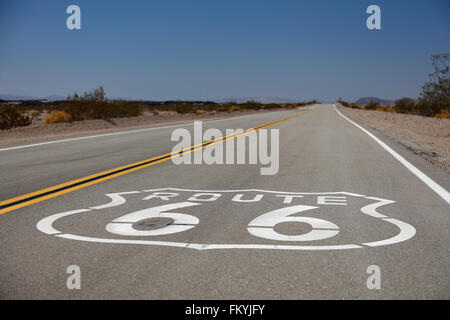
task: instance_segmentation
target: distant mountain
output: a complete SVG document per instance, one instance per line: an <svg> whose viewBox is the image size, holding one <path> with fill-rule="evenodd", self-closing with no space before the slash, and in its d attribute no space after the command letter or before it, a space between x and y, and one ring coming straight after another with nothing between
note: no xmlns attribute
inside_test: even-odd
<svg viewBox="0 0 450 320"><path fill-rule="evenodd" d="M54 95L50 95L42 98L42 99L51 100L65 100L68 98L60 95L58 95L52 94Z"/></svg>
<svg viewBox="0 0 450 320"><path fill-rule="evenodd" d="M7 95L9 94L0 94L0 99L5 100L32 100L37 99L29 96Z"/></svg>
<svg viewBox="0 0 450 320"><path fill-rule="evenodd" d="M36 97L26 96L14 95L4 94L0 94L0 99L3 100L10 100L8 101L15 100L64 100L67 98L59 95L51 95L44 97Z"/></svg>
<svg viewBox="0 0 450 320"><path fill-rule="evenodd" d="M394 103L394 101L385 99L382 99L374 97L362 97L357 100L356 103L362 105L366 105L372 102L377 102L380 104L385 105L389 105Z"/></svg>
<svg viewBox="0 0 450 320"><path fill-rule="evenodd" d="M220 103L229 102L244 103L251 100L266 104L267 103L296 103L301 101L301 99L290 99L274 97L244 97L242 98L221 98L213 99L213 101Z"/></svg>

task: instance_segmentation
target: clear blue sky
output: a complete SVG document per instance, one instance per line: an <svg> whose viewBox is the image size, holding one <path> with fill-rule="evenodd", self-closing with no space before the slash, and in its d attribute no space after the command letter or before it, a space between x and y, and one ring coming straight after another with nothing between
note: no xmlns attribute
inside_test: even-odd
<svg viewBox="0 0 450 320"><path fill-rule="evenodd" d="M364 96L374 96L393 99L405 96L417 97L432 68L430 54L450 52L450 0L391 0L387 1L345 0L286 1L282 0L212 0L154 1L58 0L48 1L0 0L0 93L34 96L44 96L52 94L66 95L75 91L80 92L103 85L109 97L145 99L197 99L253 97L276 97L333 101L339 97L349 100ZM380 5L382 12L382 31L369 31L365 25L367 15L364 10L371 4ZM82 12L82 31L69 31L66 27L66 7L71 4L80 5Z"/></svg>

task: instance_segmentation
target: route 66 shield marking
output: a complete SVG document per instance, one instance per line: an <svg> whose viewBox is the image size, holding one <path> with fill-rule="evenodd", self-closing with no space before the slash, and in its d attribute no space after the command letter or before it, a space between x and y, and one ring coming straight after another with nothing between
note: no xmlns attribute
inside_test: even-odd
<svg viewBox="0 0 450 320"><path fill-rule="evenodd" d="M416 234L416 228L405 222L382 214L377 211L380 207L395 203L395 201L345 192L306 193L273 191L256 189L234 190L197 190L173 188L156 189L105 194L110 198L110 202L85 209L78 209L54 214L39 221L36 226L43 233L61 238L89 242L120 244L133 244L178 247L200 250L227 249L267 249L290 250L338 250L385 246L409 240ZM246 227L248 232L254 238L254 243L195 243L160 240L148 240L153 237L164 237L183 233L189 230L201 227L200 219L194 215L179 212L188 208L196 209L223 201L230 201L235 205L258 203L266 199L277 200L281 203L277 208L250 218ZM377 221L393 225L399 230L397 234L384 239L369 242L319 245L314 243L336 237L342 230L336 223L314 216L315 212L329 206L345 206L353 198L371 201L359 209L359 213L368 217L377 219ZM146 208L122 215L107 223L104 229L116 238L94 237L62 232L54 228L54 222L81 214L99 212L107 212L112 208L123 206L127 201L127 197L138 194L144 195L141 201L150 201ZM277 226L283 223L293 223L299 222L309 225L309 231L305 233L290 235L277 231ZM137 228L137 224L153 227L149 229ZM299 204L298 200L308 200L306 204ZM220 207L215 206L213 211L220 212ZM302 246L298 242L308 242Z"/></svg>

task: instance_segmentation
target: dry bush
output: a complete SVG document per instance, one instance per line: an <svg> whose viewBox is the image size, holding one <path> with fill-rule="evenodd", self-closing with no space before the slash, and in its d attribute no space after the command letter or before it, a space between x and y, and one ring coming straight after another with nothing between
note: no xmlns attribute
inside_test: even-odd
<svg viewBox="0 0 450 320"><path fill-rule="evenodd" d="M142 112L139 104L138 103L122 101L114 102L79 101L72 101L65 106L65 111L71 115L73 121L79 121L93 119L106 119L113 118L132 117L139 116Z"/></svg>
<svg viewBox="0 0 450 320"><path fill-rule="evenodd" d="M369 103L363 107L363 110L378 110L376 109L380 106L378 102L371 102Z"/></svg>
<svg viewBox="0 0 450 320"><path fill-rule="evenodd" d="M261 103L257 101L251 100L248 101L244 103L240 104L240 108L242 109L246 109L257 110L265 108L263 107L265 106Z"/></svg>
<svg viewBox="0 0 450 320"><path fill-rule="evenodd" d="M54 110L46 117L45 122L47 124L51 123L55 123L68 122L72 120L72 116L64 111L58 110Z"/></svg>
<svg viewBox="0 0 450 320"><path fill-rule="evenodd" d="M396 109L394 108L396 107L391 106L387 106L384 111L386 112L397 113Z"/></svg>
<svg viewBox="0 0 450 320"><path fill-rule="evenodd" d="M228 107L228 112L231 112L229 113L236 111L240 111L240 107L236 105L232 105L229 109Z"/></svg>
<svg viewBox="0 0 450 320"><path fill-rule="evenodd" d="M175 105L175 111L180 114L192 113L195 112L196 109L191 105L184 102L180 102Z"/></svg>
<svg viewBox="0 0 450 320"><path fill-rule="evenodd" d="M15 107L9 106L4 107L0 108L0 130L5 130L17 127L26 126L30 125L32 122L32 118L23 112L18 111Z"/></svg>
<svg viewBox="0 0 450 320"><path fill-rule="evenodd" d="M446 119L450 119L450 108L446 108L448 109L442 109L438 114L437 113L435 117L437 118Z"/></svg>
<svg viewBox="0 0 450 320"><path fill-rule="evenodd" d="M396 112L401 113L405 113L410 114L415 113L418 108L417 104L416 103L413 99L405 97L398 100L396 100L394 107Z"/></svg>
<svg viewBox="0 0 450 320"><path fill-rule="evenodd" d="M345 101L339 99L337 102L339 103L344 107L349 107L349 103Z"/></svg>
<svg viewBox="0 0 450 320"><path fill-rule="evenodd" d="M67 97L69 101L62 105L63 110L71 115L71 119L74 121L79 121L91 119L105 119L127 117L134 117L142 114L142 109L139 103L124 101L118 101L110 102L106 97L103 87L100 86L99 88L86 92L81 97L76 93L72 96Z"/></svg>
<svg viewBox="0 0 450 320"><path fill-rule="evenodd" d="M450 104L450 53L445 54L435 55L432 56L432 63L434 67L434 72L429 75L429 81L424 86L417 105L417 113L426 116L435 116L443 111L443 115L447 114L445 110L449 108Z"/></svg>

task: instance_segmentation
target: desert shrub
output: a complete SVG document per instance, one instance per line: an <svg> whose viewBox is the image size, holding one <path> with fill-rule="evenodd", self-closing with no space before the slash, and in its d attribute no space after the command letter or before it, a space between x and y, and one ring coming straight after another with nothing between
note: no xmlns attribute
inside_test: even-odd
<svg viewBox="0 0 450 320"><path fill-rule="evenodd" d="M386 111L386 107L378 106L376 109L376 111L384 111L382 112Z"/></svg>
<svg viewBox="0 0 450 320"><path fill-rule="evenodd" d="M379 107L379 103L377 102L371 102L369 103L363 107L363 110L375 110Z"/></svg>
<svg viewBox="0 0 450 320"><path fill-rule="evenodd" d="M86 92L81 96L76 93L72 96L68 97L69 102L62 106L63 110L68 113L73 121L78 121L92 119L103 119L127 117L131 117L138 116L142 113L142 109L139 103L126 101L114 101L112 102L107 100L103 87L100 87L88 92Z"/></svg>
<svg viewBox="0 0 450 320"><path fill-rule="evenodd" d="M442 109L438 114L437 113L435 117L437 118L446 119L450 119L450 108L446 108L448 109Z"/></svg>
<svg viewBox="0 0 450 320"><path fill-rule="evenodd" d="M47 124L51 123L55 123L68 122L72 120L72 118L70 114L64 111L58 110L54 110L46 117L45 122Z"/></svg>
<svg viewBox="0 0 450 320"><path fill-rule="evenodd" d="M73 101L65 106L64 110L71 115L73 121L79 121L91 119L106 119L113 118L130 117L139 116L142 112L142 111L138 103L125 101L111 102L82 101L81 101Z"/></svg>
<svg viewBox="0 0 450 320"><path fill-rule="evenodd" d="M243 109L249 109L258 110L264 108L263 104L259 102L252 100L250 100L244 103L240 104L240 108Z"/></svg>
<svg viewBox="0 0 450 320"><path fill-rule="evenodd" d="M350 103L348 106L349 108L354 109L361 109L361 108L358 104L354 103Z"/></svg>
<svg viewBox="0 0 450 320"><path fill-rule="evenodd" d="M423 86L417 107L417 113L427 116L433 116L440 113L441 111L449 108L450 104L450 54L443 54L441 55L436 55L432 56L432 63L435 70L432 74L429 75L429 81Z"/></svg>
<svg viewBox="0 0 450 320"><path fill-rule="evenodd" d="M11 106L8 106L0 108L0 130L5 130L17 127L27 126L32 123L32 118L26 114L17 110L17 109Z"/></svg>
<svg viewBox="0 0 450 320"><path fill-rule="evenodd" d="M262 107L264 109L272 109L289 108L294 108L297 106L294 104L281 104L273 103L269 103L267 104L263 104Z"/></svg>
<svg viewBox="0 0 450 320"><path fill-rule="evenodd" d="M32 120L33 119L35 119L39 117L42 113L42 111L38 110L39 111L35 111L31 113Z"/></svg>
<svg viewBox="0 0 450 320"><path fill-rule="evenodd" d="M228 112L231 112L229 113L236 111L240 111L240 107L236 105L232 105L232 106L228 108Z"/></svg>
<svg viewBox="0 0 450 320"><path fill-rule="evenodd" d="M413 99L409 98L401 98L395 102L394 108L396 112L401 113L414 113L417 109L416 103Z"/></svg>
<svg viewBox="0 0 450 320"><path fill-rule="evenodd" d="M344 107L349 107L349 103L345 101L341 100L336 101Z"/></svg>
<svg viewBox="0 0 450 320"><path fill-rule="evenodd" d="M396 113L396 111L394 107L392 106L387 106L384 111L394 113Z"/></svg>
<svg viewBox="0 0 450 320"><path fill-rule="evenodd" d="M217 106L215 105L205 105L207 106L203 106L203 110L205 110L209 112L211 112L217 110Z"/></svg>
<svg viewBox="0 0 450 320"><path fill-rule="evenodd" d="M182 103L175 105L175 111L180 114L184 114L194 112L193 107L194 106L183 103Z"/></svg>

